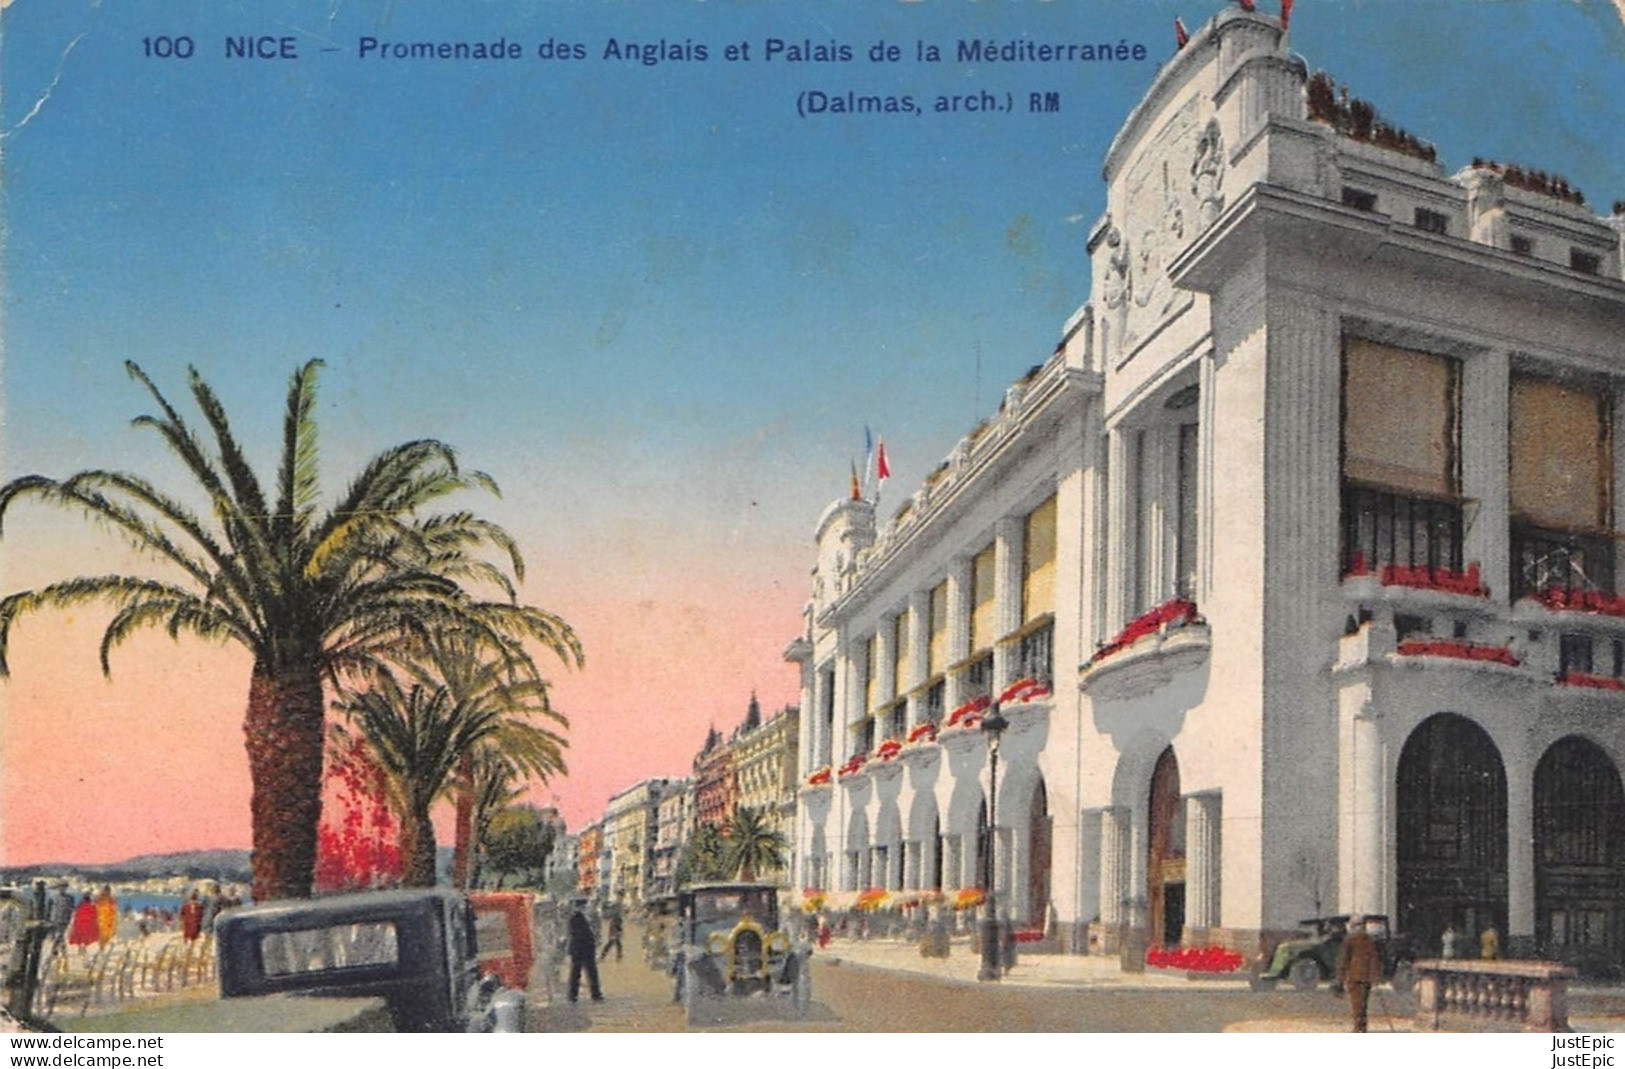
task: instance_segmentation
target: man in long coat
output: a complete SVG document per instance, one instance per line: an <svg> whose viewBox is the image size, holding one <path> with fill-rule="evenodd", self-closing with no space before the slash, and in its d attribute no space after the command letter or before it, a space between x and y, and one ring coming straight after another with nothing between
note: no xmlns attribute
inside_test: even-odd
<svg viewBox="0 0 1625 1069"><path fill-rule="evenodd" d="M582 904L577 903L569 919L568 932L568 951L571 963L569 976L568 993L569 1000L573 1003L578 999L581 975L584 969L588 978L591 997L595 1002L603 1000L596 959L596 939Z"/></svg>
<svg viewBox="0 0 1625 1069"><path fill-rule="evenodd" d="M1382 975L1381 959L1375 939L1367 932L1364 917L1354 916L1349 919L1349 931L1341 947L1338 978L1348 997L1353 1019L1353 1032L1367 1032L1369 995L1372 986L1381 981Z"/></svg>

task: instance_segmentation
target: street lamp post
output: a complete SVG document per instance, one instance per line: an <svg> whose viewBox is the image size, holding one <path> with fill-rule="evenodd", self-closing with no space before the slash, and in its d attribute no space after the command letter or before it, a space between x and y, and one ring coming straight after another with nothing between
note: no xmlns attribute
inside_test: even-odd
<svg viewBox="0 0 1625 1069"><path fill-rule="evenodd" d="M1008 724L995 701L980 726L987 740L990 766L990 777L987 836L984 860L984 915L981 922L981 962L978 979L982 981L996 981L1002 977L1002 951L994 888L996 870L997 828L996 800L997 796L998 757L1001 737Z"/></svg>

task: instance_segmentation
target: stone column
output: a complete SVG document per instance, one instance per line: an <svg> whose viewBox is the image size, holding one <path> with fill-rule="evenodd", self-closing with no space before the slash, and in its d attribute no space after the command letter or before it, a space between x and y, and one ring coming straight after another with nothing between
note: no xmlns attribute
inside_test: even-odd
<svg viewBox="0 0 1625 1069"><path fill-rule="evenodd" d="M970 629L972 574L972 559L959 555L950 562L947 580L948 644L947 661L949 665L958 664L968 657L970 652ZM945 689L945 714L956 708L967 699L964 672L949 674Z"/></svg>
<svg viewBox="0 0 1625 1069"><path fill-rule="evenodd" d="M1128 897L1128 851L1130 839L1129 813L1123 808L1113 807L1100 810L1101 844L1099 901L1101 922L1111 939L1119 932L1126 919L1123 907Z"/></svg>
<svg viewBox="0 0 1625 1069"><path fill-rule="evenodd" d="M1024 549L1024 530L1023 517L1003 517L998 522L996 529L995 572L996 594L995 611L997 639L1001 640L1020 627L1021 605L1021 573ZM994 681L992 689L994 697L1012 681L1014 651L1006 643L998 642L995 647Z"/></svg>
<svg viewBox="0 0 1625 1069"><path fill-rule="evenodd" d="M910 693L905 725L912 726L918 722L923 710L925 695L911 693L928 678L929 667L930 617L930 590L916 590L910 595L908 620L909 678L898 682L899 693Z"/></svg>
<svg viewBox="0 0 1625 1069"><path fill-rule="evenodd" d="M1509 601L1511 572L1509 517L1509 423L1510 357L1506 351L1475 355L1462 363L1461 490L1470 503L1464 518L1463 566L1478 561L1484 581L1498 600Z"/></svg>
<svg viewBox="0 0 1625 1069"><path fill-rule="evenodd" d="M1217 791L1188 795L1186 801L1188 867L1187 882L1186 927L1198 931L1198 939L1207 940L1209 930L1219 926L1221 920L1220 909L1221 858L1220 835L1222 797Z"/></svg>
<svg viewBox="0 0 1625 1069"><path fill-rule="evenodd" d="M1534 822L1533 801L1533 761L1523 753L1510 755L1505 761L1507 804L1507 862L1508 908L1507 931L1503 933L1502 956L1509 958L1532 958L1535 953L1535 861L1533 845Z"/></svg>

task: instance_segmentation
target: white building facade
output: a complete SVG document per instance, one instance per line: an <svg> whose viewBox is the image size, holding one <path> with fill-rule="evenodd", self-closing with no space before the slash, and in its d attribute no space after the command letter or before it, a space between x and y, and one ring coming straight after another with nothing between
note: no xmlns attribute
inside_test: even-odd
<svg viewBox="0 0 1625 1069"><path fill-rule="evenodd" d="M1426 146L1335 91L1284 48L1276 20L1233 9L1218 16L1165 65L1107 153L1107 212L1090 236L1092 294L1049 359L1009 391L999 413L961 442L899 517L879 528L867 502L840 501L824 514L805 631L789 649L803 676L797 882L829 890L978 888L991 861L995 898L1018 926L1046 929L1066 949L1118 954L1137 965L1147 945L1222 944L1251 955L1310 915L1381 912L1427 947L1448 924L1470 934L1494 926L1508 951L1620 968L1625 955L1625 613L1618 485L1625 468L1625 283L1621 279L1622 215L1599 218L1558 178L1483 162L1449 174ZM990 761L976 721L994 699L1010 724L1000 747L991 859L985 851Z"/></svg>

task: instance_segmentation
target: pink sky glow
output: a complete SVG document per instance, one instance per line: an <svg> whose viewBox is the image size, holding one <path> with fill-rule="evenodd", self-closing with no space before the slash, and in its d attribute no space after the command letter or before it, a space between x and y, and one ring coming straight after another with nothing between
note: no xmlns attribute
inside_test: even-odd
<svg viewBox="0 0 1625 1069"><path fill-rule="evenodd" d="M15 626L9 651L14 674L0 685L0 757L6 772L0 791L0 863L101 862L145 854L249 845L249 782L241 728L250 662L243 651L149 631L114 652L112 679L103 678L96 659L104 611L29 617ZM797 700L797 671L780 657L796 631L805 592L767 578L777 569L730 562L699 569L658 552L645 563L595 582L558 575L553 594L530 597L574 624L587 652L587 668L568 672L543 664L556 680L554 703L571 718L568 777L534 790L532 801L559 806L573 831L600 815L609 795L646 777L686 775L710 725L729 731L742 719L753 688L768 713ZM98 557L69 523L54 541L28 540L28 575L46 580L119 566L104 550ZM6 532L5 548L15 565L26 543L20 527ZM786 558L782 574L795 578L805 566Z"/></svg>

